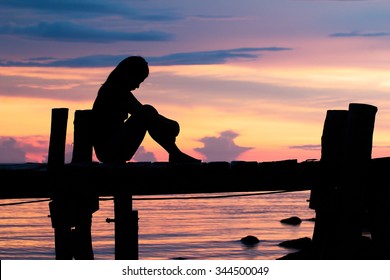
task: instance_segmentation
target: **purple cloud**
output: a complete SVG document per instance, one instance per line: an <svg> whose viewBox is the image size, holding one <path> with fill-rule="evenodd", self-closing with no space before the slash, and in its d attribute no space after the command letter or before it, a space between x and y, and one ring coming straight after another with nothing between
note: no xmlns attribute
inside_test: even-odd
<svg viewBox="0 0 390 280"><path fill-rule="evenodd" d="M288 147L291 149L306 150L319 150L321 149L321 145L311 145L307 144L309 145L302 145L292 146Z"/></svg>
<svg viewBox="0 0 390 280"><path fill-rule="evenodd" d="M156 160L156 158L153 152L149 152L145 150L144 146L140 146L137 151L133 157L133 160L137 162L155 162Z"/></svg>
<svg viewBox="0 0 390 280"><path fill-rule="evenodd" d="M115 30L107 30L103 28L67 21L61 22L40 22L36 24L26 26L12 25L9 24L0 26L0 34L11 35L17 35L29 39L44 39L53 41L72 42L106 43L110 43L122 41L168 41L173 39L173 35L170 33L152 30L148 31L132 32Z"/></svg>
<svg viewBox="0 0 390 280"><path fill-rule="evenodd" d="M339 33L335 33L328 35L331 37L379 37L390 36L390 32L341 32Z"/></svg>
<svg viewBox="0 0 390 280"><path fill-rule="evenodd" d="M21 11L23 10L29 12L29 16L33 13L39 12L40 16L45 15L56 15L56 17L63 17L65 14L67 17L80 18L80 13L84 17L109 16L114 15L133 20L144 21L173 21L183 19L183 17L179 16L168 9L160 8L151 8L145 9L141 12L139 11L139 7L135 6L138 4L143 5L142 1L135 3L135 1L107 0L103 1L85 0L81 1L77 0L59 0L55 1L49 0L36 0L32 1L14 0L2 0L0 3L0 7Z"/></svg>
<svg viewBox="0 0 390 280"><path fill-rule="evenodd" d="M3 137L5 138L0 138L0 162L3 163L25 163L26 161L26 153L20 145L15 138L9 137Z"/></svg>
<svg viewBox="0 0 390 280"><path fill-rule="evenodd" d="M221 134L217 137L205 137L198 140L204 144L204 147L200 148L195 148L195 152L196 151L204 155L207 161L231 161L236 160L243 153L254 148L250 147L241 147L235 144L234 140L239 134L231 130L227 130L219 133Z"/></svg>
<svg viewBox="0 0 390 280"><path fill-rule="evenodd" d="M275 52L292 50L291 48L279 47L245 47L247 48L242 48L219 50L187 52L174 53L162 56L146 57L146 58L150 65L162 66L160 65L195 65L222 64L232 59L255 59L259 57L261 52ZM65 59L59 59L43 57L44 58L35 58L19 61L8 61L0 58L0 66L29 66L64 67L113 67L128 55L91 55Z"/></svg>

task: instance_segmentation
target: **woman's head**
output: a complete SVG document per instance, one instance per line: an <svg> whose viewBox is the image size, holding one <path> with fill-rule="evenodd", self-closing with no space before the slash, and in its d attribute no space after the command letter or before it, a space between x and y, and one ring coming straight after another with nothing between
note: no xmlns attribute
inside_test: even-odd
<svg viewBox="0 0 390 280"><path fill-rule="evenodd" d="M106 82L121 87L126 87L126 89L131 90L138 88L141 83L148 77L149 73L149 69L147 61L143 57L139 56L130 56L121 61L111 73L108 78Z"/></svg>

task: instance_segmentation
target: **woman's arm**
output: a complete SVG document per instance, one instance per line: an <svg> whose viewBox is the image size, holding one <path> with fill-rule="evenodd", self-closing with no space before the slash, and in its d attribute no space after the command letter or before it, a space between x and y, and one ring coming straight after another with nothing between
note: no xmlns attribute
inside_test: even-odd
<svg viewBox="0 0 390 280"><path fill-rule="evenodd" d="M127 105L128 109L128 113L132 114L136 112L141 109L142 105L142 103L138 101L134 95L130 92L129 91L128 98L128 103Z"/></svg>

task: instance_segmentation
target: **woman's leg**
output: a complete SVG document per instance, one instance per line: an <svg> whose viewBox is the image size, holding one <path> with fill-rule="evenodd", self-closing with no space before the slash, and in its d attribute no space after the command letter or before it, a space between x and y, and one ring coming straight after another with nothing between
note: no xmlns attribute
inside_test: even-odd
<svg viewBox="0 0 390 280"><path fill-rule="evenodd" d="M142 114L133 114L126 120L122 134L121 146L122 153L126 161L130 160L134 155L141 144L146 134L147 128L147 122Z"/></svg>
<svg viewBox="0 0 390 280"><path fill-rule="evenodd" d="M143 105L141 110L133 114L126 120L122 137L124 139L123 143L122 152L125 156L126 160L130 160L133 156L141 144L147 131L148 131L152 138L164 148L168 153L172 153L176 149L178 149L175 144L175 137L179 132L179 128L177 123L160 116L155 108L149 105Z"/></svg>
<svg viewBox="0 0 390 280"><path fill-rule="evenodd" d="M175 142L178 135L180 131L180 127L178 123L159 114L155 108L149 105L143 105L143 116L146 120L147 129L151 137L167 151L169 155L169 161L172 162L200 162L200 161L182 152L177 146Z"/></svg>

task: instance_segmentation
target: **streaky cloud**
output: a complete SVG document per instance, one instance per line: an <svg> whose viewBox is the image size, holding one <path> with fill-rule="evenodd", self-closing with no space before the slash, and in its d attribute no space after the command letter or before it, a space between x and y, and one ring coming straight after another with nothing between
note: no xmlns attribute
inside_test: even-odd
<svg viewBox="0 0 390 280"><path fill-rule="evenodd" d="M85 56L66 59L55 59L53 58L49 59L45 58L41 59L39 58L35 58L27 59L19 61L9 61L0 59L0 66L13 66L22 67L20 66L29 67L68 67L72 68L90 67L108 67L113 66L120 62L121 58L122 59L126 57L122 55L91 55L89 56Z"/></svg>
<svg viewBox="0 0 390 280"><path fill-rule="evenodd" d="M133 32L108 30L68 21L48 22L42 21L37 24L25 26L20 26L8 24L0 26L0 34L9 35L15 35L30 39L44 39L53 41L72 42L95 43L110 43L122 41L168 41L174 38L173 34L165 32L152 30L148 31Z"/></svg>
<svg viewBox="0 0 390 280"><path fill-rule="evenodd" d="M304 150L321 150L321 146L320 144L314 145L316 144L306 144L308 145L303 145L289 146L289 149ZM389 149L390 147L390 146L384 145L374 145L373 148L379 149L377 148L384 149Z"/></svg>
<svg viewBox="0 0 390 280"><path fill-rule="evenodd" d="M373 1L371 0L293 0L291 1L296 1L303 2L301 1L312 2L327 2L325 1L330 2L358 2Z"/></svg>
<svg viewBox="0 0 390 280"><path fill-rule="evenodd" d="M317 150L321 149L321 145L311 145L307 144L309 145L302 145L292 146L288 147L291 149L306 150Z"/></svg>
<svg viewBox="0 0 390 280"><path fill-rule="evenodd" d="M146 58L150 65L159 66L186 65L198 65L221 64L225 63L229 60L234 59L255 59L259 57L261 52L289 51L292 48L274 47L261 47L257 48L240 48L224 50L203 51L195 52L189 52L175 53L161 56L147 57ZM66 59L40 58L35 58L19 61L9 61L0 59L0 66L24 66L37 67L41 66L50 67L110 67L114 66L127 56L132 54L126 55L92 55Z"/></svg>
<svg viewBox="0 0 390 280"><path fill-rule="evenodd" d="M377 148L390 149L390 146L386 145L373 145L373 148Z"/></svg>
<svg viewBox="0 0 390 280"><path fill-rule="evenodd" d="M222 16L214 15L192 15L194 16L190 16L189 19L203 21L223 21L221 22L228 21L245 21L251 19L251 17L241 17L229 15L220 15Z"/></svg>
<svg viewBox="0 0 390 280"><path fill-rule="evenodd" d="M222 50L201 51L197 52L188 52L176 53L163 56L155 57L151 57L147 59L151 65L158 65L162 66L167 65L196 65L219 64L224 64L227 60L236 59L254 59L259 57L258 52L283 51L291 50L291 48L273 47L266 47L262 48L241 48Z"/></svg>
<svg viewBox="0 0 390 280"><path fill-rule="evenodd" d="M340 33L335 33L328 35L331 37L379 37L390 36L390 32L338 32Z"/></svg>
<svg viewBox="0 0 390 280"><path fill-rule="evenodd" d="M8 8L18 10L25 10L61 16L65 14L69 17L79 18L81 13L84 17L105 16L118 15L124 18L141 21L174 21L183 19L182 17L168 10L154 9L143 9L143 11L134 8L134 1L107 0L105 1L85 0L81 1L77 0L58 0L54 1L50 0L36 0L32 1L26 0L2 0L0 3L0 7ZM142 1L138 2L142 4Z"/></svg>

